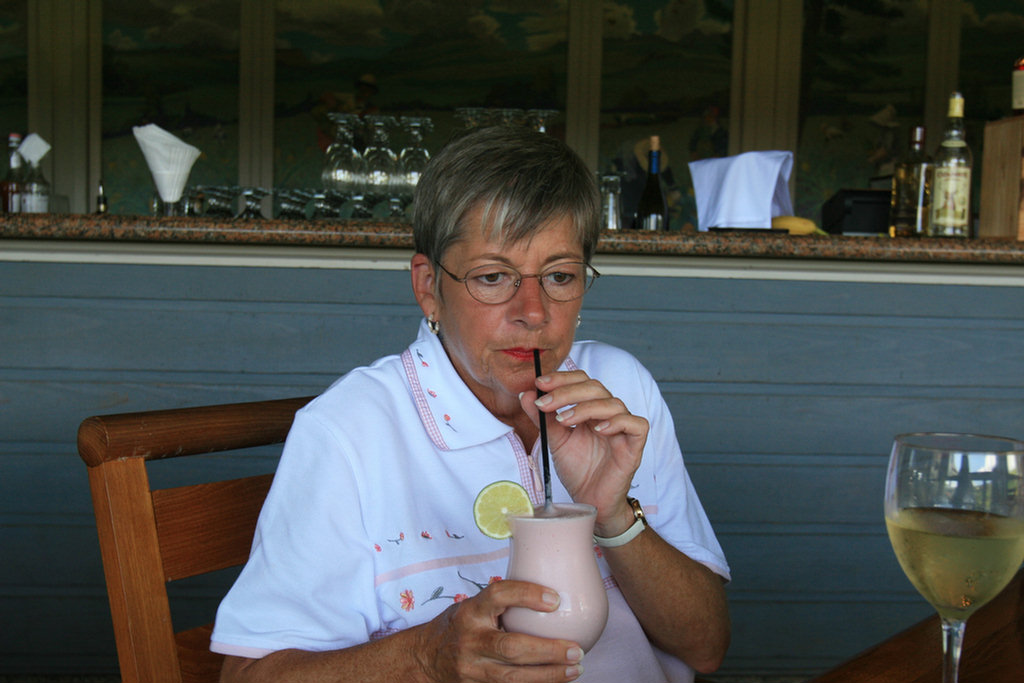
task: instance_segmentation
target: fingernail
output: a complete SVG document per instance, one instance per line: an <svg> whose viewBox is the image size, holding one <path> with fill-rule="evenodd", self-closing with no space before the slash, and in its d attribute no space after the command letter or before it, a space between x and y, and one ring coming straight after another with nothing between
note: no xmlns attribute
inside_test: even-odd
<svg viewBox="0 0 1024 683"><path fill-rule="evenodd" d="M580 662L582 659L584 654L583 650L579 647L573 647L568 649L566 657L571 662Z"/></svg>
<svg viewBox="0 0 1024 683"><path fill-rule="evenodd" d="M518 399L522 400L521 399L525 393L526 392L519 392L518 397Z"/></svg>
<svg viewBox="0 0 1024 683"><path fill-rule="evenodd" d="M536 381L542 383L547 383L551 380L550 376L545 375L541 375L536 377Z"/></svg>
<svg viewBox="0 0 1024 683"><path fill-rule="evenodd" d="M580 665L574 665L566 668L566 676L571 680L575 680L581 676L583 672L583 667Z"/></svg>
<svg viewBox="0 0 1024 683"><path fill-rule="evenodd" d="M535 403L538 407L546 405L552 401L551 395L545 395L538 398Z"/></svg>
<svg viewBox="0 0 1024 683"><path fill-rule="evenodd" d="M571 417L574 413L574 409L568 409L555 415L555 419L560 422L561 422Z"/></svg>
<svg viewBox="0 0 1024 683"><path fill-rule="evenodd" d="M595 426L594 425L593 430L598 432L602 431L610 426L610 424L607 420Z"/></svg>
<svg viewBox="0 0 1024 683"><path fill-rule="evenodd" d="M558 605L560 601L559 595L557 593L549 591L545 591L542 596L542 601L550 605Z"/></svg>

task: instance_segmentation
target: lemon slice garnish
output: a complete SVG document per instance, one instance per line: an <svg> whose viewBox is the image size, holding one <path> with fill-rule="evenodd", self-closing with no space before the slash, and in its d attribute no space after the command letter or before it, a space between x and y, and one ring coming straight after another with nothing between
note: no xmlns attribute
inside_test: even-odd
<svg viewBox="0 0 1024 683"><path fill-rule="evenodd" d="M481 532L493 539L506 539L512 535L507 519L509 515L533 516L533 505L525 488L516 482L505 480L500 480L487 485L478 494L473 505L474 520Z"/></svg>

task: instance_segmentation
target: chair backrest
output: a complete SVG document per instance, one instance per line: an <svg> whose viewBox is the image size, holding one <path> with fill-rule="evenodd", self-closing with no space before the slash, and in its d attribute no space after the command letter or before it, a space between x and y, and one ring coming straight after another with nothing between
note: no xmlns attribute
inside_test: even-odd
<svg viewBox="0 0 1024 683"><path fill-rule="evenodd" d="M208 651L212 624L176 633L172 624L167 583L245 563L249 553L257 518L273 476L269 474L162 489L151 490L146 461L255 447L284 441L295 414L311 397L89 417L80 424L78 435L78 451L87 466L123 683L193 683L218 681L222 657Z"/></svg>

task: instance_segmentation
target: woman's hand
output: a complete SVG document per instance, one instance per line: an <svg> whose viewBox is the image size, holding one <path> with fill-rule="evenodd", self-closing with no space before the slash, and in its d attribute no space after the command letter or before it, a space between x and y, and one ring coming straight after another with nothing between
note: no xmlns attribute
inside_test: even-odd
<svg viewBox="0 0 1024 683"><path fill-rule="evenodd" d="M536 378L536 386L546 394L538 398L534 392L525 392L520 398L521 403L532 419L539 421L538 410L548 414L547 429L549 446L559 478L575 502L593 504L597 509L596 534L613 537L628 528L634 516L625 499L633 476L640 464L650 425L645 418L632 415L621 400L615 397L599 382L580 370L557 372Z"/></svg>
<svg viewBox="0 0 1024 683"><path fill-rule="evenodd" d="M400 631L388 637L339 650L318 652L295 650L279 650L259 659L227 656L223 666L221 680L225 683L270 681L277 683L348 680L369 682L399 680L414 683L501 683L509 681L520 683L567 683L581 676L583 652L575 642L508 633L500 629L499 616L510 606L526 607L540 611L552 611L558 607L558 595L542 586L522 581L505 580L490 585L474 597L455 604L430 622Z"/></svg>
<svg viewBox="0 0 1024 683"><path fill-rule="evenodd" d="M575 680L582 671L580 664L583 653L576 643L505 632L499 626L500 615L509 607L516 606L547 612L557 609L559 598L557 593L532 583L510 580L490 584L476 596L453 605L432 621L423 626L416 653L420 668L429 681L530 681L554 683ZM514 675L510 668L520 669Z"/></svg>

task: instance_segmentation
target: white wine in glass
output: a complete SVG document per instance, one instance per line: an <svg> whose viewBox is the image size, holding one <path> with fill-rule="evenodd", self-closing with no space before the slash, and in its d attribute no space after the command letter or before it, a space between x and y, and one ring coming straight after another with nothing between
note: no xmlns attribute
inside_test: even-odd
<svg viewBox="0 0 1024 683"><path fill-rule="evenodd" d="M956 683L965 625L969 616L1001 592L1024 563L1024 442L1001 437L945 433L901 434L894 439L887 473L885 495L885 517L889 536L899 563L913 585L941 616L943 633L943 683Z"/></svg>

